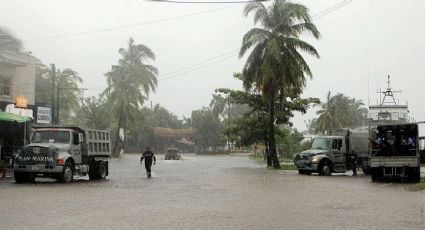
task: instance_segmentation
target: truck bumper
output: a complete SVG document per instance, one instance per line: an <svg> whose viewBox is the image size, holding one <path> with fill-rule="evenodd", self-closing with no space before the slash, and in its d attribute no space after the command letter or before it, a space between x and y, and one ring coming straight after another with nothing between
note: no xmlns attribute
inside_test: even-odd
<svg viewBox="0 0 425 230"><path fill-rule="evenodd" d="M62 173L63 169L63 166L61 166L49 167L43 164L33 165L16 165L15 163L14 170L17 172L22 172L38 174L43 174L58 173Z"/></svg>
<svg viewBox="0 0 425 230"><path fill-rule="evenodd" d="M372 157L370 160L370 165L372 168L381 167L419 167L419 159L416 157Z"/></svg>
<svg viewBox="0 0 425 230"><path fill-rule="evenodd" d="M318 164L314 163L310 163L312 164L301 164L297 166L297 169L300 170L304 170L308 171L317 172L318 166Z"/></svg>

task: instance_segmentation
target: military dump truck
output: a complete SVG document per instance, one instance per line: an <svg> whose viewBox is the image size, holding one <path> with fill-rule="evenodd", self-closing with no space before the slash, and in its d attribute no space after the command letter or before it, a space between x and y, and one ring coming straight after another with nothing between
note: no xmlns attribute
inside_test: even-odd
<svg viewBox="0 0 425 230"><path fill-rule="evenodd" d="M357 167L361 166L364 171L368 171L369 166L368 163L368 144L369 132L367 127L361 127L363 128L351 129L341 129L331 136L321 136L314 138L310 149L297 154L294 158L294 163L298 170L299 174L303 174L320 173L318 174L328 176L334 173L343 173L351 169L352 166L349 157L351 153L357 157L356 166Z"/></svg>
<svg viewBox="0 0 425 230"><path fill-rule="evenodd" d="M399 178L404 181L419 182L420 180L420 152L421 148L418 146L424 147L420 140L418 129L418 123L406 123L404 124L394 124L378 125L374 127L371 127L371 146L370 161L372 181L377 181L387 179Z"/></svg>
<svg viewBox="0 0 425 230"><path fill-rule="evenodd" d="M108 174L108 161L110 157L110 136L109 131L84 129L76 126L58 126L50 125L48 126L34 126L31 131L30 138L30 144L26 145L20 153L15 157L14 173L14 177L17 183L33 182L36 177L49 177L65 183L72 182L74 175L89 175L89 180L100 179L104 179Z"/></svg>

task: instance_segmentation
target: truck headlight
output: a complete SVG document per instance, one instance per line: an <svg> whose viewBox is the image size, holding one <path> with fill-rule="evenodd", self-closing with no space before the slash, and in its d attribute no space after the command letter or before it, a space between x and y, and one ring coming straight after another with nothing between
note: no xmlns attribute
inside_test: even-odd
<svg viewBox="0 0 425 230"><path fill-rule="evenodd" d="M311 162L314 163L318 163L319 159L319 158L314 156L313 158L312 156Z"/></svg>

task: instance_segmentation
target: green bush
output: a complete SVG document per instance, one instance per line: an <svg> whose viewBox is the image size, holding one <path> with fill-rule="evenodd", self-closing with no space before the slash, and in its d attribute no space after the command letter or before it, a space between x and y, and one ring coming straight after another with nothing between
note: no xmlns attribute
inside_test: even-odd
<svg viewBox="0 0 425 230"><path fill-rule="evenodd" d="M2 160L0 160L0 169L3 169L7 167L8 165L8 163L6 161Z"/></svg>

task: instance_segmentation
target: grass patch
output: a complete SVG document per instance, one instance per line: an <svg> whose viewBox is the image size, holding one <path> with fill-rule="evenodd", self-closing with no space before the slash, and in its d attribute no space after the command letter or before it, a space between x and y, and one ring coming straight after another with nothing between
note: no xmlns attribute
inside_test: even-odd
<svg viewBox="0 0 425 230"><path fill-rule="evenodd" d="M296 166L293 164L283 164L282 166L281 164L281 169L284 170L298 170Z"/></svg>
<svg viewBox="0 0 425 230"><path fill-rule="evenodd" d="M281 170L297 170L296 166L291 162L293 161L285 161L282 163L281 161ZM262 155L257 155L253 154L249 156L250 159L255 161L259 164L264 165L266 164ZM272 168L271 166L270 168Z"/></svg>
<svg viewBox="0 0 425 230"><path fill-rule="evenodd" d="M263 158L263 156L259 155L251 154L253 155L249 155L249 157L250 159L255 161L259 164L266 164L266 163Z"/></svg>
<svg viewBox="0 0 425 230"><path fill-rule="evenodd" d="M416 191L421 190L425 190L425 182L421 182L423 183L418 183L411 186L412 189Z"/></svg>

